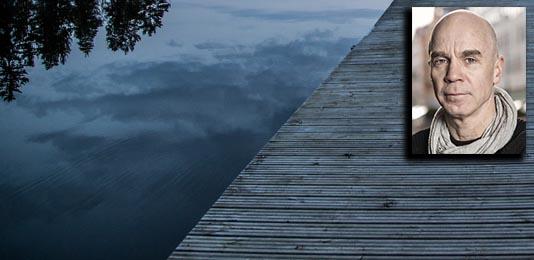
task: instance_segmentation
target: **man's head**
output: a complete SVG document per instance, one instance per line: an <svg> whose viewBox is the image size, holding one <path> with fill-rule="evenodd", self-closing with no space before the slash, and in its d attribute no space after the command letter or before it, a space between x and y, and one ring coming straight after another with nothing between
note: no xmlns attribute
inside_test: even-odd
<svg viewBox="0 0 534 260"><path fill-rule="evenodd" d="M440 19L435 26L430 40L429 49L432 80L436 97L449 116L461 119L477 114L492 113L494 108L493 91L493 86L501 81L504 59L498 53L495 31L491 25L483 18L469 11L459 10L450 13Z"/></svg>

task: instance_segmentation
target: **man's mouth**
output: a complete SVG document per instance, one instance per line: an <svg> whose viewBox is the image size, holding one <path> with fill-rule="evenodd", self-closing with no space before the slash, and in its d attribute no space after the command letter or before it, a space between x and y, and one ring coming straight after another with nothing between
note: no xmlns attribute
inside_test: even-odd
<svg viewBox="0 0 534 260"><path fill-rule="evenodd" d="M461 96L468 95L468 93L445 93L445 96Z"/></svg>
<svg viewBox="0 0 534 260"><path fill-rule="evenodd" d="M466 100L466 99L469 94L470 93L458 92L450 92L448 93L444 93L444 97L447 101L448 102L460 102Z"/></svg>

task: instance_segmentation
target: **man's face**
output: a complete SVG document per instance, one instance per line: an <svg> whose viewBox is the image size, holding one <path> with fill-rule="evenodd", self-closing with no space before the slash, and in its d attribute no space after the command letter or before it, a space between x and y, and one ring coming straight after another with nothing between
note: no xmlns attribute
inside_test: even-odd
<svg viewBox="0 0 534 260"><path fill-rule="evenodd" d="M481 110L493 95L493 85L498 83L500 79L502 60L497 59L497 54L492 44L491 39L486 33L475 25L470 26L465 20L443 22L434 33L430 53L431 77L435 94L440 104L452 118L465 118Z"/></svg>

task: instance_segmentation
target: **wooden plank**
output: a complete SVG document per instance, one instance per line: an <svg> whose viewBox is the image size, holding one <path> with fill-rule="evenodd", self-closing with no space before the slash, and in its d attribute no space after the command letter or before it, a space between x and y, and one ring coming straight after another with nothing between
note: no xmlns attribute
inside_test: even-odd
<svg viewBox="0 0 534 260"><path fill-rule="evenodd" d="M222 221L210 222L200 221L190 234L197 236L258 237L269 237L272 233L276 233L277 237L292 238L340 238L363 239L391 239L395 238L402 239L424 239L441 240L459 239L461 240L470 239L531 238L534 227L534 224L529 224L519 225L515 223L511 224L411 224L343 224L336 223L320 225L305 223L276 223L264 222L258 223L236 222L228 222Z"/></svg>
<svg viewBox="0 0 534 260"><path fill-rule="evenodd" d="M495 174L491 175L483 174L458 175L436 174L428 174L421 176L417 175L391 174L383 174L379 173L367 174L337 173L333 174L312 175L303 173L290 175L284 174L271 174L267 175L249 174L245 174L238 176L234 182L235 185L247 184L290 185L294 184L305 185L345 185L349 186L356 185L376 186L374 185L409 186L420 186L433 185L437 186L458 185L477 185L481 186L488 185L513 185L522 184L526 185L531 184L534 186L534 174L527 173L519 174Z"/></svg>
<svg viewBox="0 0 534 260"><path fill-rule="evenodd" d="M530 253L534 246L529 239L511 239L443 240L433 240L425 239L421 240L405 239L401 240L393 239L330 239L308 238L279 238L273 239L266 237L255 237L251 240L244 237L203 236L199 237L191 235L179 246L184 249L193 248L199 251L210 251L214 250L240 252L248 252L252 251L268 253L312 253L325 254L330 253L346 255L363 254L416 255L432 256L447 255L469 255L492 254L506 254L513 255Z"/></svg>
<svg viewBox="0 0 534 260"><path fill-rule="evenodd" d="M534 209L534 195L526 196L480 197L428 197L424 198L418 197L354 197L351 196L339 197L335 200L328 197L318 195L306 196L247 196L243 194L229 194L219 199L213 206L219 208L232 208L285 209L320 209L333 210L337 209L356 210L373 210L377 209L400 210L463 210L461 209L482 210L511 209Z"/></svg>
<svg viewBox="0 0 534 260"><path fill-rule="evenodd" d="M433 167L431 163L425 163L425 165L413 164L415 165L386 165L374 166L364 165L367 167L340 165L331 165L316 163L311 164L291 165L266 165L250 164L244 169L243 174L261 174L265 175L274 174L285 174L289 175L296 174L308 174L312 175L335 174L345 173L356 174L380 173L381 174L403 174L409 176L425 176L429 174L428 168ZM492 165L477 165L471 166L467 164L463 165L459 164L446 169L442 169L431 171L434 173L446 175L465 175L465 171L472 173L487 173L496 175L514 172L518 173L530 173L533 166L527 167L512 164L508 167L501 167L506 169L500 171Z"/></svg>
<svg viewBox="0 0 534 260"><path fill-rule="evenodd" d="M213 251L191 251L180 249L180 251L174 251L168 259L251 259L296 259L300 260L315 259L349 259L384 260L399 259L399 256L377 255L369 255L365 254L353 255L323 254L285 254L272 252L267 254L248 252L250 253L232 252L226 251L222 252L211 250ZM531 260L532 258L528 255L490 255L484 254L484 259L500 259L504 260L527 259ZM412 255L403 254L403 258L417 260L423 259L427 260L430 256ZM438 258L445 260L458 259L458 256L446 256L442 255Z"/></svg>
<svg viewBox="0 0 534 260"><path fill-rule="evenodd" d="M510 196L530 196L534 195L534 185L530 184L519 184L477 185L426 185L422 186L410 185L388 186L390 185L361 185L357 184L331 185L322 184L308 185L301 184L297 185L285 184L284 185L236 184L232 183L225 192L224 195L237 194L243 195L270 196L312 196L317 195L333 197L344 197L348 196L357 197L433 197L437 196L442 197L456 197L460 196L481 197Z"/></svg>
<svg viewBox="0 0 534 260"><path fill-rule="evenodd" d="M342 223L346 224L389 223L415 224L424 223L481 223L534 223L534 209L513 209L491 210L412 210L408 211L383 209L377 210L346 210L342 209L330 210L278 209L235 209L211 208L204 216L201 220L208 221L226 221L249 222L268 222L291 223Z"/></svg>

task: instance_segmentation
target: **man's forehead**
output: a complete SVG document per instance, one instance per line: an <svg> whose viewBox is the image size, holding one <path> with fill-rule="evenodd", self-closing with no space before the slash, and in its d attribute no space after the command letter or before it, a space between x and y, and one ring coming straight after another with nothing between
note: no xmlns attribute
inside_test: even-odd
<svg viewBox="0 0 534 260"><path fill-rule="evenodd" d="M465 11L459 11L443 17L436 25L432 32L431 39L429 46L429 53L437 51L446 52L450 53L450 55L463 53L466 50L477 50L483 55L494 53L497 53L496 40L495 34L492 26L483 18L471 12Z"/></svg>
<svg viewBox="0 0 534 260"><path fill-rule="evenodd" d="M440 52L453 54L460 54L465 52L474 50L478 51L478 55L484 55L490 51L491 51L491 43L488 37L484 37L483 35L477 34L466 33L458 34L454 36L446 35L438 33L434 35L434 41L429 52L431 53L436 52Z"/></svg>
<svg viewBox="0 0 534 260"><path fill-rule="evenodd" d="M482 53L478 50L474 49L467 49L469 50L465 50L457 54L455 54L455 56L464 57L473 57L477 56L482 57ZM430 54L430 58L432 59L438 57L448 57L453 56L448 53L440 51L432 51Z"/></svg>

